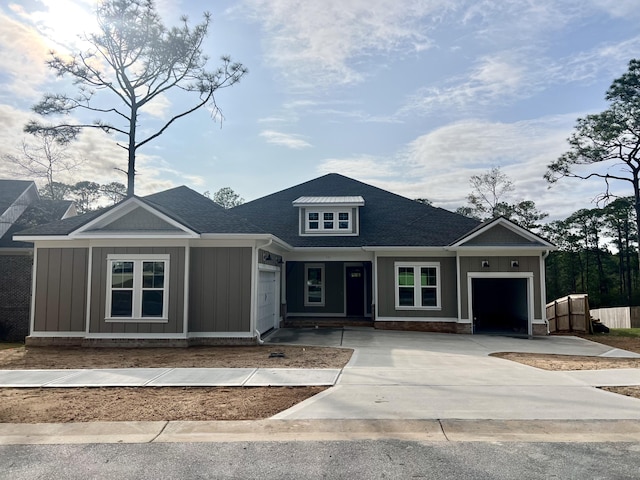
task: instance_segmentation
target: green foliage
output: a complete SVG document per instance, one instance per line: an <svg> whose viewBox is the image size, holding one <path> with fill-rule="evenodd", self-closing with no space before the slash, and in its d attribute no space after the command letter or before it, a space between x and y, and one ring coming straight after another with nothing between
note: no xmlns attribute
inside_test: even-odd
<svg viewBox="0 0 640 480"><path fill-rule="evenodd" d="M214 193L212 200L226 209L232 208L236 206L240 205L244 203L244 199L236 193L229 187L223 187Z"/></svg>
<svg viewBox="0 0 640 480"><path fill-rule="evenodd" d="M547 299L559 298L572 293L588 293L591 307L634 305L640 303L640 288L638 275L637 236L635 225L635 212L629 198L623 198L615 201L603 208L583 209L574 213L565 220L551 222L543 227L543 235L558 246L559 250L551 253L547 260Z"/></svg>
<svg viewBox="0 0 640 480"><path fill-rule="evenodd" d="M571 177L580 179L601 178L605 185L601 199L613 199L610 189L612 180L628 183L633 194L632 201L635 211L636 228L640 230L640 60L633 59L629 62L628 71L620 77L614 80L606 94L606 100L610 102L609 108L598 114L589 115L577 120L574 132L568 140L571 148L555 161L549 164L545 177L551 184L563 177ZM593 168L584 168L585 165Z"/></svg>
<svg viewBox="0 0 640 480"><path fill-rule="evenodd" d="M126 198L126 187L122 183L116 182L111 182L107 184L101 185L97 183L88 181L82 181L72 185L56 182L51 187L41 190L40 195L43 199L59 200L71 200L75 203L78 214L83 214L98 208L106 203L115 204Z"/></svg>

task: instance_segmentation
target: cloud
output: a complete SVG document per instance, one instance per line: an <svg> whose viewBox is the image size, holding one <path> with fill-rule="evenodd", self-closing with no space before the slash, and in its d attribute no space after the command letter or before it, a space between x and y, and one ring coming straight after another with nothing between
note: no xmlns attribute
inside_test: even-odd
<svg viewBox="0 0 640 480"><path fill-rule="evenodd" d="M264 130L259 135L266 139L267 143L283 146L293 149L304 149L312 146L310 143L302 139L300 135L288 134L283 133L271 130Z"/></svg>
<svg viewBox="0 0 640 480"><path fill-rule="evenodd" d="M245 0L243 10L248 17L261 24L266 35L266 62L278 69L281 76L292 85L303 88L356 84L362 82L366 75L358 61L372 54L409 54L425 50L432 44L425 32L427 23L451 3L443 0L416 0L400 2L396 0L324 0L320 3L301 0Z"/></svg>
<svg viewBox="0 0 640 480"><path fill-rule="evenodd" d="M368 180L381 179L396 175L397 171L393 164L380 157L362 155L341 159L336 158L324 160L317 168L318 174L339 173L346 176L358 178L366 181Z"/></svg>

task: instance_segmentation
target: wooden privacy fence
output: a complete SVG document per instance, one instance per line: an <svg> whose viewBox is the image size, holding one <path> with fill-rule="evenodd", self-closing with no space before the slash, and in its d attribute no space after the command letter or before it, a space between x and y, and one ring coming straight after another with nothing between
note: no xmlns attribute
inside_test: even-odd
<svg viewBox="0 0 640 480"><path fill-rule="evenodd" d="M546 305L546 316L549 326L549 333L560 332L575 332L592 333L592 325L590 317L588 298L588 294L572 294L558 299Z"/></svg>

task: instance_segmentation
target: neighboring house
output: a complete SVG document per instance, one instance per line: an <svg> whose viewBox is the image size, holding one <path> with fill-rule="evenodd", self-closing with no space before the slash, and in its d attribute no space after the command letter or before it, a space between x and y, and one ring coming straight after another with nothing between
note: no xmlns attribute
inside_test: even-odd
<svg viewBox="0 0 640 480"><path fill-rule="evenodd" d="M19 231L40 224L47 223L76 214L71 201L62 201L40 200L35 182L15 180L0 180L0 273L0 340L23 340L29 334L29 314L31 299L31 282L33 244L14 241L11 236Z"/></svg>
<svg viewBox="0 0 640 480"><path fill-rule="evenodd" d="M546 254L555 247L546 240L502 218L485 223L420 203L337 174L330 174L228 210L184 186L141 198L134 196L113 207L22 232L13 238L35 243L35 278L30 343L88 344L108 340L114 344L163 344L244 343L259 341L260 336L284 323L293 325L329 321L386 328L465 333L488 332L546 335L544 277Z"/></svg>

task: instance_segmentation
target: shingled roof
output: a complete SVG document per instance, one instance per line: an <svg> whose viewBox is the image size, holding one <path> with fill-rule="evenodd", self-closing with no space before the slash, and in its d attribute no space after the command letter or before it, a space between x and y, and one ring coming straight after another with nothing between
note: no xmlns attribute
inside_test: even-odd
<svg viewBox="0 0 640 480"><path fill-rule="evenodd" d="M290 244L299 247L348 247L371 246L447 246L479 224L476 220L439 208L424 204L338 174L328 174L318 178L261 198L233 208L232 212L236 213ZM302 196L362 196L366 204L360 208L360 236L299 236L298 218L298 209L292 205L293 201Z"/></svg>
<svg viewBox="0 0 640 480"><path fill-rule="evenodd" d="M246 220L230 212L199 193L185 186L181 186L144 197L135 197L143 202L197 233L262 234L267 233L259 227L251 224ZM18 235L31 236L66 236L117 206L112 206L74 217L20 231Z"/></svg>

